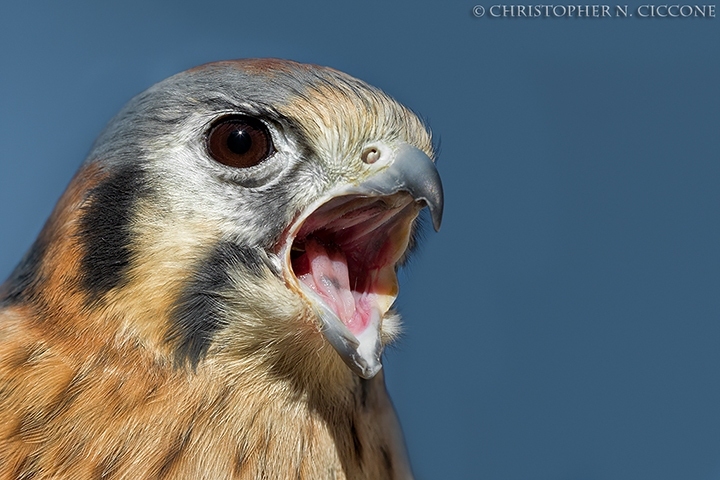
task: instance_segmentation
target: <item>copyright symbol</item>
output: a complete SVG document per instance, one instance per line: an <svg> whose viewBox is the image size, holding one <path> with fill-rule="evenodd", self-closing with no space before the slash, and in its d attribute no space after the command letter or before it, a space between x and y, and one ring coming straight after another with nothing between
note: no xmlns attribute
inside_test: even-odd
<svg viewBox="0 0 720 480"><path fill-rule="evenodd" d="M479 5L477 5L473 7L472 12L475 17L481 17L485 14L485 10L483 6Z"/></svg>

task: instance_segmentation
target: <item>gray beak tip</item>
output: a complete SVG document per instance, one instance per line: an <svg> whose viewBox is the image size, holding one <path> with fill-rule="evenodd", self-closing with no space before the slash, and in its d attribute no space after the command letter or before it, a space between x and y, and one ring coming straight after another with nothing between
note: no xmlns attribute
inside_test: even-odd
<svg viewBox="0 0 720 480"><path fill-rule="evenodd" d="M442 211L441 209L438 213L437 209L435 212L431 212L433 227L436 232L439 232L441 226L442 220Z"/></svg>

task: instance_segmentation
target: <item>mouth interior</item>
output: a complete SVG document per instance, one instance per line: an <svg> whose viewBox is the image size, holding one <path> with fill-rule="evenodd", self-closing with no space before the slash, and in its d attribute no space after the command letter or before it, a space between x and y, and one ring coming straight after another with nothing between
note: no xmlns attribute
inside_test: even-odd
<svg viewBox="0 0 720 480"><path fill-rule="evenodd" d="M304 221L293 242L290 254L292 270L297 279L331 309L343 323L356 337L366 330L371 323L374 315L381 317L390 308L398 293L395 266L406 250L410 235L411 224L417 213L416 205L408 196L399 195L394 197L371 198L361 197L341 197L333 199L316 210Z"/></svg>

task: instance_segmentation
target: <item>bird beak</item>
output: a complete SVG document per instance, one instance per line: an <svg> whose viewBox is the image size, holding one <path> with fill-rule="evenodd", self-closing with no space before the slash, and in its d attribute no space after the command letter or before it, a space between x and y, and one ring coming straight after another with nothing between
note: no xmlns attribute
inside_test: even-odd
<svg viewBox="0 0 720 480"><path fill-rule="evenodd" d="M314 203L294 222L282 247L281 257L284 261L284 273L287 283L310 303L318 318L322 333L352 371L366 379L373 378L382 367L382 321L398 294L396 268L408 246L414 221L423 206L429 208L435 231L440 228L443 210L443 192L441 180L433 161L418 148L404 143L392 148L380 143L374 146L378 160L369 165L374 171L360 183L335 189Z"/></svg>
<svg viewBox="0 0 720 480"><path fill-rule="evenodd" d="M378 172L350 191L359 195L376 196L387 196L402 192L408 192L415 201L424 203L430 210L434 229L438 232L441 225L443 212L444 200L443 188L439 174L433 161L421 150L408 144L402 143L394 152L386 168ZM387 147L380 145L381 157Z"/></svg>

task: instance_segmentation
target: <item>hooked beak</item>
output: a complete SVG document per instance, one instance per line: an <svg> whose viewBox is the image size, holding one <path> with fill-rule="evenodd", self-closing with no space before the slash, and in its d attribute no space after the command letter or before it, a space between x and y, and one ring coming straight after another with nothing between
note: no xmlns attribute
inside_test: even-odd
<svg viewBox="0 0 720 480"><path fill-rule="evenodd" d="M428 206L435 231L440 228L443 210L443 190L439 175L432 160L418 148L404 143L392 149L382 143L372 146L379 154L371 166L376 170L361 183L335 189L314 203L291 227L281 251L286 282L308 300L318 317L322 333L352 371L366 379L373 378L382 367L381 358L384 345L381 340L382 321L398 294L396 267L407 249L415 219L422 208Z"/></svg>

